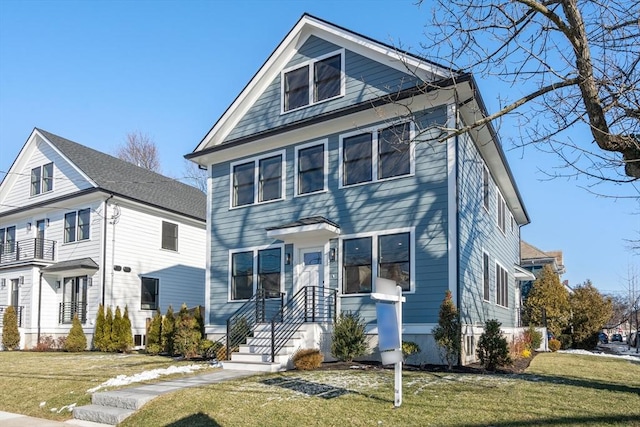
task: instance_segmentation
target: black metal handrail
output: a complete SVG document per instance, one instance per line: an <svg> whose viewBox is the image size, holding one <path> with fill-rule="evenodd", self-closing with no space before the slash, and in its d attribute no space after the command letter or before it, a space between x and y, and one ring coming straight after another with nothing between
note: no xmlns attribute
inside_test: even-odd
<svg viewBox="0 0 640 427"><path fill-rule="evenodd" d="M270 320L271 342L271 361L275 363L275 357L279 350L283 348L286 344L300 328L302 324L310 322L327 322L336 320L337 300L337 290L323 287L311 286L306 286L299 290Z"/></svg>
<svg viewBox="0 0 640 427"><path fill-rule="evenodd" d="M75 315L77 314L79 319L82 324L86 323L87 317L87 303L83 302L67 302L65 303L60 303L59 308L59 323L62 324L67 323L71 323Z"/></svg>
<svg viewBox="0 0 640 427"><path fill-rule="evenodd" d="M227 360L230 359L231 352L240 345L246 343L247 338L252 336L256 324L265 322L273 317L274 313L280 312L284 303L284 293L260 289L232 315L227 320L226 336L219 340L220 343L225 342Z"/></svg>
<svg viewBox="0 0 640 427"><path fill-rule="evenodd" d="M38 238L32 238L8 243L0 244L0 264L10 263L20 261L40 260L51 261L55 261L55 253L56 241Z"/></svg>
<svg viewBox="0 0 640 427"><path fill-rule="evenodd" d="M17 319L18 327L22 327L22 321L24 309L24 306L19 306L15 307L16 311L16 315ZM4 317L4 316L6 309L10 306L6 305L0 305L0 327L3 327Z"/></svg>

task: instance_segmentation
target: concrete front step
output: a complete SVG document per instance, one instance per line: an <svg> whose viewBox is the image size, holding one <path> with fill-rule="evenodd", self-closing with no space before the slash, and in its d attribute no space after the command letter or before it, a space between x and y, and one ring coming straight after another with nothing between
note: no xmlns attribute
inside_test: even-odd
<svg viewBox="0 0 640 427"><path fill-rule="evenodd" d="M264 362L271 363L271 354L261 353L245 352L241 351L232 353L231 357L231 361L238 362L248 362L259 363ZM291 356L290 354L276 354L275 359L275 363L278 363L284 366L286 366Z"/></svg>
<svg viewBox="0 0 640 427"><path fill-rule="evenodd" d="M287 369L280 363L262 362L258 362L236 361L233 360L229 361L222 361L223 369L231 369L247 371L258 372L270 372L270 373L283 371Z"/></svg>
<svg viewBox="0 0 640 427"><path fill-rule="evenodd" d="M117 425L135 412L135 410L115 407L111 407L92 404L87 406L75 407L73 411L73 415L75 419L111 425Z"/></svg>
<svg viewBox="0 0 640 427"><path fill-rule="evenodd" d="M119 408L136 410L141 408L146 403L158 396L158 393L151 393L136 389L101 392L95 393L92 396L92 404Z"/></svg>

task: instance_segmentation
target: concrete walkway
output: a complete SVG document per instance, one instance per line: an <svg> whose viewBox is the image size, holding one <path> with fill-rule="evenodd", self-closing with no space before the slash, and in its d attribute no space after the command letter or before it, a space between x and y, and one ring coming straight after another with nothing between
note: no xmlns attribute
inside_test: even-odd
<svg viewBox="0 0 640 427"><path fill-rule="evenodd" d="M116 425L134 413L149 401L163 394L190 387L202 386L254 375L257 373L250 371L246 371L217 369L215 372L170 380L153 384L143 385L111 391L97 392L92 395L92 404L74 408L74 419L62 422L36 418L15 414L0 411L0 427L20 427L24 426L37 427L68 427L72 426L89 427L104 427Z"/></svg>

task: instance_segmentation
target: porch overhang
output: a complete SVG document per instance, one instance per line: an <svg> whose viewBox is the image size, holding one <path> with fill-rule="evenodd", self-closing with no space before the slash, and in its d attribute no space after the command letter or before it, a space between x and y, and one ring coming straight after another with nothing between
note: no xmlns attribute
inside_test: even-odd
<svg viewBox="0 0 640 427"><path fill-rule="evenodd" d="M532 281L536 280L536 278L534 274L518 265L514 265L515 269L515 271L514 275L516 280L521 281Z"/></svg>
<svg viewBox="0 0 640 427"><path fill-rule="evenodd" d="M321 216L304 218L297 221L277 226L266 228L268 237L281 240L285 242L291 242L303 240L318 240L322 239L326 240L340 236L340 228L337 224Z"/></svg>
<svg viewBox="0 0 640 427"><path fill-rule="evenodd" d="M76 276L92 274L96 272L99 268L98 264L91 258L83 258L59 262L57 263L41 269L41 273L48 274L63 273L68 276Z"/></svg>

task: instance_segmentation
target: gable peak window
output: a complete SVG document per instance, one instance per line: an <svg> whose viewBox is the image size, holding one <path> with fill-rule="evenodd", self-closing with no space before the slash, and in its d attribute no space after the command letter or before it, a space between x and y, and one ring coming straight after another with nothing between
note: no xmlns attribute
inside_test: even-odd
<svg viewBox="0 0 640 427"><path fill-rule="evenodd" d="M311 60L290 70L285 70L282 74L282 111L286 112L334 98L343 95L344 51L339 51L317 59Z"/></svg>
<svg viewBox="0 0 640 427"><path fill-rule="evenodd" d="M44 193L49 192L53 190L53 162L31 169L31 181L30 192L31 196L38 195Z"/></svg>

